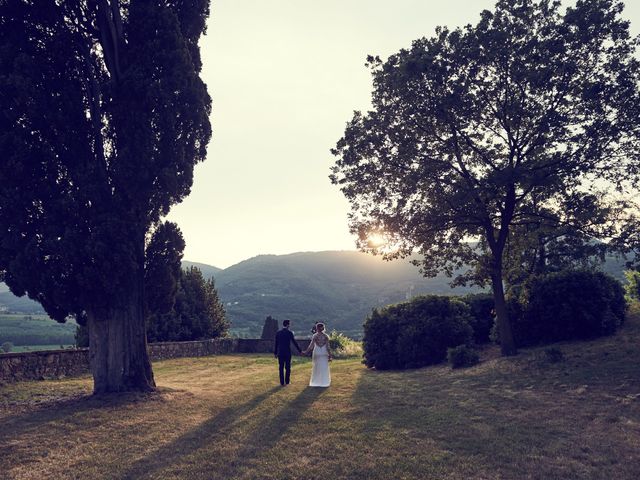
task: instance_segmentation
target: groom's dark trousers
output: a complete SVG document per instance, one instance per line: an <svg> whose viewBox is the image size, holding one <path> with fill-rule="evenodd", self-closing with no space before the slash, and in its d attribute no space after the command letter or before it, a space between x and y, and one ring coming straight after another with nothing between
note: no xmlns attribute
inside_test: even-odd
<svg viewBox="0 0 640 480"><path fill-rule="evenodd" d="M302 351L296 341L292 332L285 327L277 332L275 342L274 354L278 359L279 367L280 385L290 384L291 366L291 360L292 356L291 349L291 344L292 342L300 353Z"/></svg>

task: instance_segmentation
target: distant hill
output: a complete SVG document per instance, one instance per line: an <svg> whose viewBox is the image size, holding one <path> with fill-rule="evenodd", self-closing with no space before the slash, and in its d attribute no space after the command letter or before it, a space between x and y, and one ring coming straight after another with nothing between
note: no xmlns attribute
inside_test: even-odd
<svg viewBox="0 0 640 480"><path fill-rule="evenodd" d="M451 289L448 284L450 279L442 275L434 278L421 278L417 268L405 260L386 262L379 257L353 251L327 251L323 252L306 252L283 255L260 255L224 269L202 263L182 261L183 268L196 265L207 279L213 277L232 324L231 332L245 336L256 336L260 334L264 320L268 314L280 320L287 318L292 319L294 331L301 335L307 334L314 321L325 321L330 329L337 329L357 338L361 335L363 321L373 308L405 300L419 294L462 294L478 290L466 288ZM25 297L17 298L10 293L4 284L0 283L0 310L30 314L43 313L41 306ZM624 261L609 257L601 269L623 282Z"/></svg>
<svg viewBox="0 0 640 480"><path fill-rule="evenodd" d="M443 276L427 279L420 276L418 269L406 260L402 261L385 262L381 258L354 251L329 251L298 253L283 255L261 255L239 263L221 271L216 276L216 284L232 324L232 331L252 336L259 334L265 317L271 315L280 320L290 317L298 334L307 333L314 321L325 321L330 329L336 329L354 336L361 335L363 321L373 307L401 301L421 293L448 294L463 294L477 289L451 289L448 284L449 279Z"/></svg>
<svg viewBox="0 0 640 480"><path fill-rule="evenodd" d="M58 345L73 345L75 342L74 333L75 335L77 325L73 320L62 324L54 321L43 314L6 314L0 313L0 344L7 341L17 346Z"/></svg>
<svg viewBox="0 0 640 480"><path fill-rule="evenodd" d="M44 314L44 310L39 303L32 300L25 296L23 297L18 297L12 294L4 283L0 283L0 312L5 311L17 312L29 314Z"/></svg>
<svg viewBox="0 0 640 480"><path fill-rule="evenodd" d="M182 261L181 263L183 269L193 266L198 268L202 273L205 279L209 279L213 277L216 277L218 273L222 271L220 268L202 263L187 261Z"/></svg>

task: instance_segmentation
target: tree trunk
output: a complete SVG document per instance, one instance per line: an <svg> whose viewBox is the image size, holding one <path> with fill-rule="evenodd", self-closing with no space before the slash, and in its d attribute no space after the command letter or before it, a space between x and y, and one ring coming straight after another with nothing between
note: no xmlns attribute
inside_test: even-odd
<svg viewBox="0 0 640 480"><path fill-rule="evenodd" d="M156 388L148 355L142 299L142 282L133 281L126 296L114 299L109 308L88 312L88 324L91 367L94 380L94 394L112 392L137 391L150 391Z"/></svg>
<svg viewBox="0 0 640 480"><path fill-rule="evenodd" d="M491 274L492 284L497 325L500 338L501 351L503 356L509 356L516 355L517 351L507 310L503 285L501 263L498 259L493 261L498 265L495 265Z"/></svg>

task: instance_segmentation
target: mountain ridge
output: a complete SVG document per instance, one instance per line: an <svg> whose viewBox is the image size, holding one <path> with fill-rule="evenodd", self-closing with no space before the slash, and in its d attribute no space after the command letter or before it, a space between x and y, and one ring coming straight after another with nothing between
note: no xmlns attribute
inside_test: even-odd
<svg viewBox="0 0 640 480"><path fill-rule="evenodd" d="M287 318L292 320L298 331L306 332L315 321L325 321L330 329L336 329L358 338L362 333L362 324L372 308L402 301L419 294L437 294L450 295L477 292L478 288L449 288L450 279L441 274L433 278L426 278L420 275L418 268L409 263L409 259L385 261L381 257L350 250L297 252L282 255L268 254L254 256L223 269L202 262L182 261L183 268L194 266L201 270L205 278L213 278L230 320L232 334L244 336L259 336L265 318L270 315L280 320ZM4 284L0 284L0 308L27 313L43 313L40 305L25 297L19 298L12 295ZM602 269L622 281L623 261L608 258Z"/></svg>

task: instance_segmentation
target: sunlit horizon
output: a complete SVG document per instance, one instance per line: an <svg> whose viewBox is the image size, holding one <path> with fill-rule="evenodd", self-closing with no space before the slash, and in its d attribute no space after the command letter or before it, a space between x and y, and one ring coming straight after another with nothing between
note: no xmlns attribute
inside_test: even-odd
<svg viewBox="0 0 640 480"><path fill-rule="evenodd" d="M371 76L364 64L368 53L384 58L410 45L416 38L432 36L438 24L452 28L478 22L482 9L493 9L495 0L452 0L445 4L407 0L392 2L373 0L302 2L290 0L273 2L219 0L212 3L207 35L202 40L203 76L213 100L213 135L205 162L196 166L192 193L181 204L174 207L167 218L179 224L186 241L185 259L224 268L261 254L279 255L309 251L357 251L355 236L349 233L347 218L349 205L337 187L327 179L334 159L330 153L355 110L365 110L370 106ZM631 20L632 33L639 34L640 3L627 2L624 16Z"/></svg>

